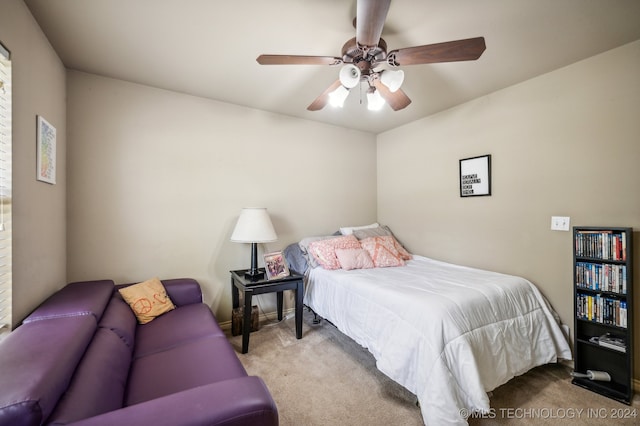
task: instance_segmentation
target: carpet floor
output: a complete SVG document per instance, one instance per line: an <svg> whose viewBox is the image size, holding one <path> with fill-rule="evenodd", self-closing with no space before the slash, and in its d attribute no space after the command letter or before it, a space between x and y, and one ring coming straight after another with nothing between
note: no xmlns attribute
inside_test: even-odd
<svg viewBox="0 0 640 426"><path fill-rule="evenodd" d="M296 340L294 318L262 322L258 331L251 333L248 354L241 354L242 336L228 336L248 374L260 376L266 383L277 405L281 426L370 425L423 425L423 420L414 395L377 370L373 355L325 321L313 324L314 315L305 309L303 324L303 339ZM636 395L631 407L571 384L570 370L564 366L556 364L538 367L500 386L491 393L491 412L482 418L469 418L469 425L500 425L507 424L530 425L640 425L640 398Z"/></svg>

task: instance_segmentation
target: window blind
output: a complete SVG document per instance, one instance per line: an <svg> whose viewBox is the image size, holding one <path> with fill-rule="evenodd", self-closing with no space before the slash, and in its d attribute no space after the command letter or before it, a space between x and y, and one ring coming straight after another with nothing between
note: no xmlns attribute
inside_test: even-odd
<svg viewBox="0 0 640 426"><path fill-rule="evenodd" d="M12 185L12 151L11 147L12 129L12 96L11 65L9 52L0 42L0 339L3 332L8 331L12 328L12 230L11 221Z"/></svg>

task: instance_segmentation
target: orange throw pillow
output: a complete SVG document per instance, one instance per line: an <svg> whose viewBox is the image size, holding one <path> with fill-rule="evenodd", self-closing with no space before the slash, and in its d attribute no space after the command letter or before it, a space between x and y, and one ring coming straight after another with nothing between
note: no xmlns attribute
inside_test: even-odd
<svg viewBox="0 0 640 426"><path fill-rule="evenodd" d="M120 289L119 291L123 298L133 311L137 318L140 324L145 324L151 321L160 315L175 309L175 306L168 296L164 287L158 278L152 278L152 279Z"/></svg>

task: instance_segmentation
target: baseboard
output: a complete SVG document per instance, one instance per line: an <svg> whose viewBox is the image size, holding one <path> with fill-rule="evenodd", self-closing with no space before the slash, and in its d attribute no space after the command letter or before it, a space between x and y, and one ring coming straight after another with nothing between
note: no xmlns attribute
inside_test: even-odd
<svg viewBox="0 0 640 426"><path fill-rule="evenodd" d="M225 333L229 332L230 334L232 325L232 323L230 319L229 321L221 322L218 323L220 327Z"/></svg>

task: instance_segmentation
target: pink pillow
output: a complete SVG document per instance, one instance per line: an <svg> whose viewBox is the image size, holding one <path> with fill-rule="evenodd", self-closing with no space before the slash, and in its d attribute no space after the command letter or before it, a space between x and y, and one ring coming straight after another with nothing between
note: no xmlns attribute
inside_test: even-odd
<svg viewBox="0 0 640 426"><path fill-rule="evenodd" d="M400 256L403 260L412 260L412 256L393 236L394 246L396 250L397 250Z"/></svg>
<svg viewBox="0 0 640 426"><path fill-rule="evenodd" d="M365 269L372 268L375 266L367 251L361 248L343 249L337 248L335 251L336 256L342 269L348 270L357 269Z"/></svg>
<svg viewBox="0 0 640 426"><path fill-rule="evenodd" d="M355 236L351 235L311 242L308 250L323 268L332 270L335 269L340 269L340 264L335 253L335 249L361 248L360 243Z"/></svg>
<svg viewBox="0 0 640 426"><path fill-rule="evenodd" d="M375 267L382 267L403 266L405 263L397 249L395 247L394 238L390 236L379 236L364 239L360 241L361 245L368 253L373 261Z"/></svg>

